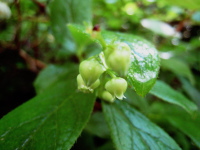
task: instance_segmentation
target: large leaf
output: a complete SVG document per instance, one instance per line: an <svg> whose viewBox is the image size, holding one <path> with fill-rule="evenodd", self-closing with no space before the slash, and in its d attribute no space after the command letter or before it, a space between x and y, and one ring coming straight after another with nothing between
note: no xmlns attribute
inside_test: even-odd
<svg viewBox="0 0 200 150"><path fill-rule="evenodd" d="M67 28L66 24L69 23L73 23L82 24L85 22L91 22L91 0L86 0L82 1L76 0L53 0L49 5L51 25L53 32L53 33L58 44L61 45L64 50L67 50L67 52L74 52L76 49L75 44L68 29Z"/></svg>
<svg viewBox="0 0 200 150"><path fill-rule="evenodd" d="M62 78L66 79L65 78L66 74L70 72L71 71L71 67L68 66L70 65L48 65L45 69L41 71L39 75L36 79L34 83L34 86L36 90L37 94L43 93L44 91L57 82ZM76 67L78 66L73 66Z"/></svg>
<svg viewBox="0 0 200 150"><path fill-rule="evenodd" d="M153 115L158 117L156 118L160 118L162 122L165 119L172 125L178 129L186 135L191 138L194 143L200 148L200 132L199 128L200 122L200 112L198 111L195 116L192 116L190 115L182 109L174 105L175 106L166 105L168 104L163 104L159 102L152 104L152 109L151 111L156 115Z"/></svg>
<svg viewBox="0 0 200 150"><path fill-rule="evenodd" d="M161 81L157 81L155 85L150 92L152 94L162 99L163 100L173 104L175 104L182 107L183 108L190 113L192 113L197 110L197 106L192 102L189 100L179 92L176 91L169 86L163 82Z"/></svg>
<svg viewBox="0 0 200 150"><path fill-rule="evenodd" d="M154 84L156 80L158 73L159 69L160 61L157 50L148 42L142 38L133 35L127 34L108 32L103 32L103 36L108 44L112 42L114 40L124 42L128 44L132 51L131 56L131 60L132 62L128 72L127 78L129 83L135 90L138 95L143 96L147 94Z"/></svg>
<svg viewBox="0 0 200 150"><path fill-rule="evenodd" d="M85 129L86 130L91 133L102 138L108 138L110 136L108 127L106 123L105 119L102 112L97 112L93 113Z"/></svg>
<svg viewBox="0 0 200 150"><path fill-rule="evenodd" d="M76 87L76 83L75 79L77 74L77 67L68 72L59 80L47 89L42 93L26 103L22 105L5 116L0 120L0 150L26 149L33 149L37 150L52 149L70 149L73 144L77 138L80 134L85 125L88 120L93 107L94 101L94 96L91 94L85 94L77 92Z"/></svg>
<svg viewBox="0 0 200 150"><path fill-rule="evenodd" d="M156 125L150 121L144 116L129 105L124 101L116 101L115 103L111 104L103 103L103 109L105 117L111 131L111 136L113 140L117 150L141 150L145 149L154 150L180 150L179 146L175 143L173 139L168 136L163 130Z"/></svg>
<svg viewBox="0 0 200 150"><path fill-rule="evenodd" d="M168 120L170 123L181 131L192 139L195 144L200 148L200 132L199 128L200 122L200 114L198 114L198 116L194 118L190 118L192 117L184 113L182 114L179 113L175 114L176 113L170 115L166 115Z"/></svg>

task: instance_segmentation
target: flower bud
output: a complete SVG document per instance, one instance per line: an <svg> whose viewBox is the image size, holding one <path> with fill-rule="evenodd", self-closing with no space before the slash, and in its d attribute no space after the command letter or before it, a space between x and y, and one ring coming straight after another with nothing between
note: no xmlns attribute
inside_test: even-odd
<svg viewBox="0 0 200 150"><path fill-rule="evenodd" d="M98 78L91 86L87 86L83 80L82 76L79 74L77 77L78 90L79 90L85 93L92 93L96 87L97 88L100 84L100 80Z"/></svg>
<svg viewBox="0 0 200 150"><path fill-rule="evenodd" d="M125 96L123 95L125 92L127 88L127 83L125 79L118 77L114 77L116 78L113 78L106 83L105 85L105 89L110 93L115 96L119 99L122 100Z"/></svg>
<svg viewBox="0 0 200 150"><path fill-rule="evenodd" d="M104 68L103 67L96 59L92 58L93 59L86 60L82 62L81 63L79 67L79 71L83 80L85 84L85 85L89 87L90 86L98 80L100 76L104 71Z"/></svg>
<svg viewBox="0 0 200 150"><path fill-rule="evenodd" d="M101 94L101 98L106 101L110 102L114 102L115 98L115 96L114 96L110 93L107 91L103 91Z"/></svg>
<svg viewBox="0 0 200 150"><path fill-rule="evenodd" d="M81 89L85 87L85 84L80 74L77 76L77 79L78 89Z"/></svg>
<svg viewBox="0 0 200 150"><path fill-rule="evenodd" d="M89 87L92 89L93 89L97 88L100 84L100 80L98 79Z"/></svg>
<svg viewBox="0 0 200 150"><path fill-rule="evenodd" d="M127 72L131 62L131 50L129 46L126 43L122 42L116 42L118 43L114 43L114 45L110 46L104 51L105 59L107 66L112 69L112 70L116 72L121 76L126 76Z"/></svg>

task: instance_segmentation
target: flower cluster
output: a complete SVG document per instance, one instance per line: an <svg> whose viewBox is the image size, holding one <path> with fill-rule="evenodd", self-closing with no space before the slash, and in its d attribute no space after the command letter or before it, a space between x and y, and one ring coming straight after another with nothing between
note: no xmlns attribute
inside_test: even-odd
<svg viewBox="0 0 200 150"><path fill-rule="evenodd" d="M127 88L127 82L124 78L126 77L131 61L130 54L131 56L131 50L129 46L125 43L123 42L114 42L106 47L103 52L98 55L100 56L94 56L86 60L82 61L79 67L79 73L80 73L77 77L78 89L83 92L87 93L88 92L92 92L96 91L96 95L102 99L109 102L113 102L117 98L122 101L125 96L124 95L124 94Z"/></svg>

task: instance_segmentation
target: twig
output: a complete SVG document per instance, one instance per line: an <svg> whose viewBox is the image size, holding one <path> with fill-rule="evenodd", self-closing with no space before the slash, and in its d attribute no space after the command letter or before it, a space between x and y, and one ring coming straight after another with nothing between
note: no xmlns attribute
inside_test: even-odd
<svg viewBox="0 0 200 150"><path fill-rule="evenodd" d="M21 50L20 49L19 54L25 61L27 65L30 70L37 73L41 70L46 67L46 64L43 62L32 57L23 50Z"/></svg>

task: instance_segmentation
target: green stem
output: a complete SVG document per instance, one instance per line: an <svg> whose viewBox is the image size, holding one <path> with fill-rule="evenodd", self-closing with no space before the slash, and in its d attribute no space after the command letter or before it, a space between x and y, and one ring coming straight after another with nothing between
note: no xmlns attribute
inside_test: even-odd
<svg viewBox="0 0 200 150"><path fill-rule="evenodd" d="M98 36L98 39L103 48L103 50L105 50L107 46L106 43L101 34Z"/></svg>
<svg viewBox="0 0 200 150"><path fill-rule="evenodd" d="M80 46L80 48L79 46L76 54L80 62L83 60L82 52L83 54L83 47L85 46Z"/></svg>
<svg viewBox="0 0 200 150"><path fill-rule="evenodd" d="M113 78L117 77L116 76L109 68L107 71L106 69L107 74L108 74Z"/></svg>

